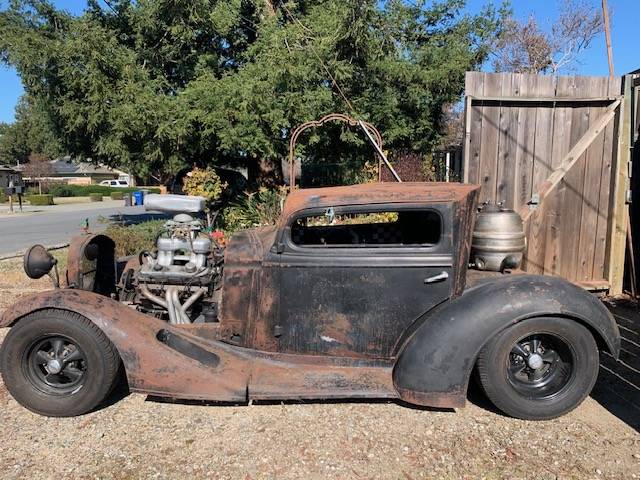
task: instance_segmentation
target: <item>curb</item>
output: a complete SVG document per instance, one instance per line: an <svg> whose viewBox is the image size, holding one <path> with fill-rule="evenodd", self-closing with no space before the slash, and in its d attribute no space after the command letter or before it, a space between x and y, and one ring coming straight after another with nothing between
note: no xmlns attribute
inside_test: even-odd
<svg viewBox="0 0 640 480"><path fill-rule="evenodd" d="M5 254L0 254L0 261L16 258L23 256L26 250ZM62 244L57 244L49 246L44 246L48 250L57 250L65 248L69 246L69 243L60 243Z"/></svg>

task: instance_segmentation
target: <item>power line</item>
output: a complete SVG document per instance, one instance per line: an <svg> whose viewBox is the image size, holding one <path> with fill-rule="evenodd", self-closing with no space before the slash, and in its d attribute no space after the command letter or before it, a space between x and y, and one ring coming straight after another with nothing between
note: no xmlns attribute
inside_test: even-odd
<svg viewBox="0 0 640 480"><path fill-rule="evenodd" d="M339 93L342 98L350 109L354 112L357 112L353 105L347 97L335 78L330 71L327 66L318 53L313 45L312 41L309 41L310 48L331 80L333 84ZM302 27L303 31L304 30L310 31L300 20L296 18L288 8L285 3L281 3L282 7L286 12L290 19ZM310 38L304 37L308 40Z"/></svg>

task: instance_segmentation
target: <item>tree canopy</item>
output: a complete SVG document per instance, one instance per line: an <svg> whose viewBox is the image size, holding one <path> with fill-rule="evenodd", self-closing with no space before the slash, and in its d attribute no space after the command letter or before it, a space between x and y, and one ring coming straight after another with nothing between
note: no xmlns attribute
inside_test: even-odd
<svg viewBox="0 0 640 480"><path fill-rule="evenodd" d="M13 0L0 14L0 60L18 70L26 91L14 124L29 124L31 129L6 127L27 136L21 151L52 155L62 151L128 169L144 177L151 175L164 182L190 165L246 164L256 176L278 177L280 161L286 156L289 132L299 124L332 112L343 112L375 124L382 133L387 148L407 148L424 153L435 145L440 135L444 106L459 99L464 87L464 72L478 67L486 60L491 42L499 32L504 11L489 5L475 15L463 13L464 0L416 1L387 0L111 0L107 3L91 0L82 16L73 16L42 0ZM344 126L327 129L326 134L313 133L304 141L313 155L360 152L364 139ZM0 141L0 155L7 155L6 148L7 132Z"/></svg>

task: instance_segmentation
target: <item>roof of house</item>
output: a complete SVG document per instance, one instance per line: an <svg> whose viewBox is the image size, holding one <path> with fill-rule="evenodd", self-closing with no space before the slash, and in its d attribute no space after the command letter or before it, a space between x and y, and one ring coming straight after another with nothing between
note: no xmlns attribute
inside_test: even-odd
<svg viewBox="0 0 640 480"><path fill-rule="evenodd" d="M122 173L118 170L102 165L86 162L79 162L72 160L69 156L50 161L53 168L54 174L66 176L88 176L102 174L112 175Z"/></svg>
<svg viewBox="0 0 640 480"><path fill-rule="evenodd" d="M8 173L15 174L19 173L19 170L18 170L14 167L2 165L0 165L0 172L4 172Z"/></svg>
<svg viewBox="0 0 640 480"><path fill-rule="evenodd" d="M297 211L308 208L323 208L333 206L397 203L449 202L464 200L471 192L480 188L478 185L468 184L437 182L382 182L343 186L319 188L297 189L289 194L284 205L282 218L287 218Z"/></svg>

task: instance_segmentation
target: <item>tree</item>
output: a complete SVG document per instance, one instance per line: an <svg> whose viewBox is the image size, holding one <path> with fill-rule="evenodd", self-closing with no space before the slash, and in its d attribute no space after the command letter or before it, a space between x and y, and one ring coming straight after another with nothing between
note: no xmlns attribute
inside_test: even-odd
<svg viewBox="0 0 640 480"><path fill-rule="evenodd" d="M24 177L31 179L32 181L37 180L38 182L39 193L42 194L42 188L43 184L48 185L50 180L49 177L54 173L54 169L47 157L35 154L31 154L29 157L29 161L25 165L22 172Z"/></svg>
<svg viewBox="0 0 640 480"><path fill-rule="evenodd" d="M289 131L299 124L337 110L377 124L383 133L388 148L408 148L424 153L437 143L442 123L443 105L455 101L464 89L464 71L479 67L487 57L492 38L498 33L503 12L489 6L477 15L463 14L464 0L443 0L432 5L426 1L376 0L157 0L153 1L113 0L107 4L91 0L87 11L78 18L58 10L44 0L15 0L0 16L0 58L18 69L28 95L42 104L67 153L118 166L143 176L154 176L164 183L188 166L206 166L213 163L247 165L253 177L263 184L275 181L280 175L280 161L286 156ZM344 128L333 128L309 137L305 147L317 157L360 156L370 149L358 133Z"/></svg>
<svg viewBox="0 0 640 480"><path fill-rule="evenodd" d="M16 108L14 123L3 125L0 131L0 163L12 164L28 162L31 155L41 156L52 158L62 154L62 147L58 134L55 130L46 108L36 99L27 95L21 98Z"/></svg>
<svg viewBox="0 0 640 480"><path fill-rule="evenodd" d="M562 0L559 16L548 32L541 29L532 14L524 24L513 18L506 19L504 30L497 41L495 52L494 67L497 72L504 71L522 73L548 73L557 74L559 70L573 68L578 61L580 54L586 50L597 35L603 31L603 21L600 9L591 3L587 3L583 0Z"/></svg>

